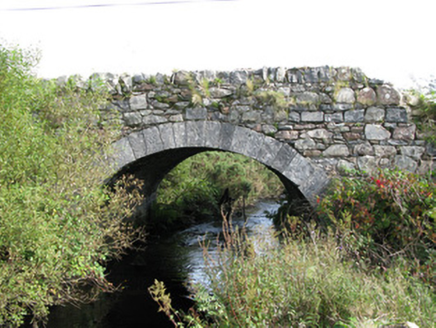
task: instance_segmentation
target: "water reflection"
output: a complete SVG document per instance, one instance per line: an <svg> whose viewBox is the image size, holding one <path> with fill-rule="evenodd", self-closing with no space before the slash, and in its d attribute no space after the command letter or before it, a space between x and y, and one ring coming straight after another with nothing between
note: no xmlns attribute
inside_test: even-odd
<svg viewBox="0 0 436 328"><path fill-rule="evenodd" d="M187 282L195 284L198 283L208 286L209 280L204 269L205 264L203 256L203 249L199 246L201 242L209 246L208 251L210 256L216 259L217 255L216 251L218 242L217 238L222 232L222 221L215 221L207 223L196 225L178 233L176 237L182 242L183 246L187 251L184 264L184 269L187 273ZM276 212L278 208L278 204L272 201L263 201L247 211L247 220L245 221L243 217L233 217L232 222L234 227L240 229L245 227L248 236L252 237L254 245L255 251L259 253L265 251L264 247L275 247L277 241L271 234L274 230L272 220L266 217L265 213L272 213Z"/></svg>

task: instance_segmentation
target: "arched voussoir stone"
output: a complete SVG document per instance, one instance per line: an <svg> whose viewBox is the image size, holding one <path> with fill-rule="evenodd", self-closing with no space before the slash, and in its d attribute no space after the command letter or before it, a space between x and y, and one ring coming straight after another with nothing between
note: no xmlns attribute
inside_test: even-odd
<svg viewBox="0 0 436 328"><path fill-rule="evenodd" d="M287 188L294 188L311 203L315 205L317 196L324 190L328 183L329 179L325 172L299 153L289 145L273 138L244 127L222 122L200 121L188 121L184 122L162 124L134 132L114 143L114 153L111 161L115 166L116 171L120 171L130 166L134 167L138 172L143 164L145 169L151 172L151 166L154 173L149 175L143 173L144 179L156 179L150 183L151 187L150 192L158 185L166 173L180 162L193 154L208 150L214 150L227 151L244 155L262 163L278 175ZM158 168L162 167L162 172L156 175ZM170 155L173 150L175 155Z"/></svg>

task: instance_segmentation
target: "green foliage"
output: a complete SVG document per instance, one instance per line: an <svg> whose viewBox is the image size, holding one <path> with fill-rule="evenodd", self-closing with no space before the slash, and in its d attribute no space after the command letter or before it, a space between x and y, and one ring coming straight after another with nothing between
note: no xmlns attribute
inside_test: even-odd
<svg viewBox="0 0 436 328"><path fill-rule="evenodd" d="M415 109L417 109L417 113L415 121L419 129L424 132L426 139L436 145L436 91L432 90L427 94L419 94L419 102Z"/></svg>
<svg viewBox="0 0 436 328"><path fill-rule="evenodd" d="M158 191L158 205L155 209L156 224L165 218L165 227L172 221L184 221L189 223L189 218L199 218L207 216L215 216L219 214L218 203L226 188L228 188L231 196L234 200L235 207L241 208L244 202L248 205L253 204L258 198L269 198L277 196L283 191L283 186L274 173L267 169L261 164L244 156L230 153L218 152L205 152L187 159L170 172L162 182ZM188 220L180 220L180 216L185 216Z"/></svg>
<svg viewBox="0 0 436 328"><path fill-rule="evenodd" d="M420 176L410 173L386 170L370 177L359 177L343 178L335 182L328 194L319 204L319 219L323 224L331 227L343 236L343 242L347 248L357 256L383 266L388 266L390 262L396 255L400 254L416 261L417 265L416 272L429 282L436 283L435 270L436 229L435 218L436 200L434 196L436 192L436 185L430 176Z"/></svg>
<svg viewBox="0 0 436 328"><path fill-rule="evenodd" d="M394 267L384 272L377 271L367 272L355 269L355 264L338 249L335 238L331 236L321 237L316 231L312 231L310 240L286 237L283 241L283 246L273 248L269 245L256 245L257 252L252 251L253 245L248 238L232 237L244 241L227 245L219 251L218 261L214 261L212 256L208 268L208 275L211 280L212 295L202 287L197 295L199 308L204 310L218 326L243 327L295 327L302 324L312 327L332 327L337 321L350 322L351 318L368 319L383 318L384 321L417 321L424 327L431 327L436 318L435 297L431 290L416 279L407 275L401 266Z"/></svg>
<svg viewBox="0 0 436 328"><path fill-rule="evenodd" d="M124 188L130 182L118 183L112 191L102 187L102 181L109 176L110 171L101 154L115 138L118 127L110 128L102 124L98 106L105 102L106 96L103 91L87 92L77 89L71 81L62 89L53 82L42 82L31 75L32 60L23 50L0 48L0 308L0 326L16 327L22 324L24 316L31 315L35 322L46 319L49 306L69 302L75 303L91 300L99 291L115 289L105 278L103 264L109 258L118 256L141 234L123 222L139 198L137 193L128 194Z"/></svg>
<svg viewBox="0 0 436 328"><path fill-rule="evenodd" d="M409 276L405 262L400 262L385 271L381 270L368 271L360 270L356 263L347 256L346 252L337 247L337 241L335 235L322 235L314 229L310 238L295 238L290 235L285 235L281 245L250 240L244 233L224 229L225 243L210 253L205 249L205 257L207 261L206 271L211 282L209 286L197 286L195 296L196 310L184 315L172 309L183 320L175 320L180 327L224 327L363 327L370 323L372 327L409 321L415 322L421 327L432 327L436 319L436 297L432 290L415 277Z"/></svg>
<svg viewBox="0 0 436 328"><path fill-rule="evenodd" d="M433 327L436 320L435 265L436 261L435 242L435 183L429 175L424 177L398 171L380 171L377 175L348 177L337 181L319 204L319 216L305 217L288 216L286 226L290 229L283 231L276 243L269 241L264 243L249 238L242 232L234 231L223 219L223 234L225 242L210 252L204 244L206 272L210 280L210 286L195 286L196 309L187 314L178 314L181 320L175 322L181 326L222 327L297 327L303 325L307 327L376 327L414 321L419 327Z"/></svg>

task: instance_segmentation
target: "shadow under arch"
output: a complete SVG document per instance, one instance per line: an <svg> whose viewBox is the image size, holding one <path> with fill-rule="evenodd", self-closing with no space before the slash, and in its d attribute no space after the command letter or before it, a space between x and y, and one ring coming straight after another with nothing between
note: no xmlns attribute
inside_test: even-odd
<svg viewBox="0 0 436 328"><path fill-rule="evenodd" d="M306 200L312 205L316 204L316 198L322 194L330 180L325 172L286 143L244 127L238 126L228 123L205 121L186 121L188 122L168 123L150 127L133 133L117 141L114 145L114 151L110 161L115 171L112 181L124 173L132 174L144 183L142 191L146 198L146 202L142 208L146 210L155 199L158 186L167 173L184 160L196 154L206 151L225 151L241 154L251 158L263 164L277 175L291 197Z"/></svg>

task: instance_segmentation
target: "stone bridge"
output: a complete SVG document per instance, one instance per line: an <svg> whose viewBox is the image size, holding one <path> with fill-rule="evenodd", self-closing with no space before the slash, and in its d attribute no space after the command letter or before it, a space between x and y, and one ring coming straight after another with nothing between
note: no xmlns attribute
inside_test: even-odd
<svg viewBox="0 0 436 328"><path fill-rule="evenodd" d="M112 159L117 171L133 173L145 182L144 192L152 200L160 182L169 171L182 161L195 154L208 150L227 151L242 154L260 162L277 174L286 188L292 195L306 199L313 204L326 187L331 177L355 169L369 171L379 168L392 168L397 167L414 172L427 172L431 167L435 150L423 140L412 119L413 107L418 101L412 95L402 94L391 85L380 80L367 78L359 69L348 68L317 67L313 68L265 68L257 70L240 70L228 72L202 71L191 72L179 71L169 76L158 74L154 76L139 74L134 76L105 74L94 74L86 83L92 87L103 81L113 97L109 106L102 110L109 113L117 112L123 124L123 137L115 145L115 153Z"/></svg>

